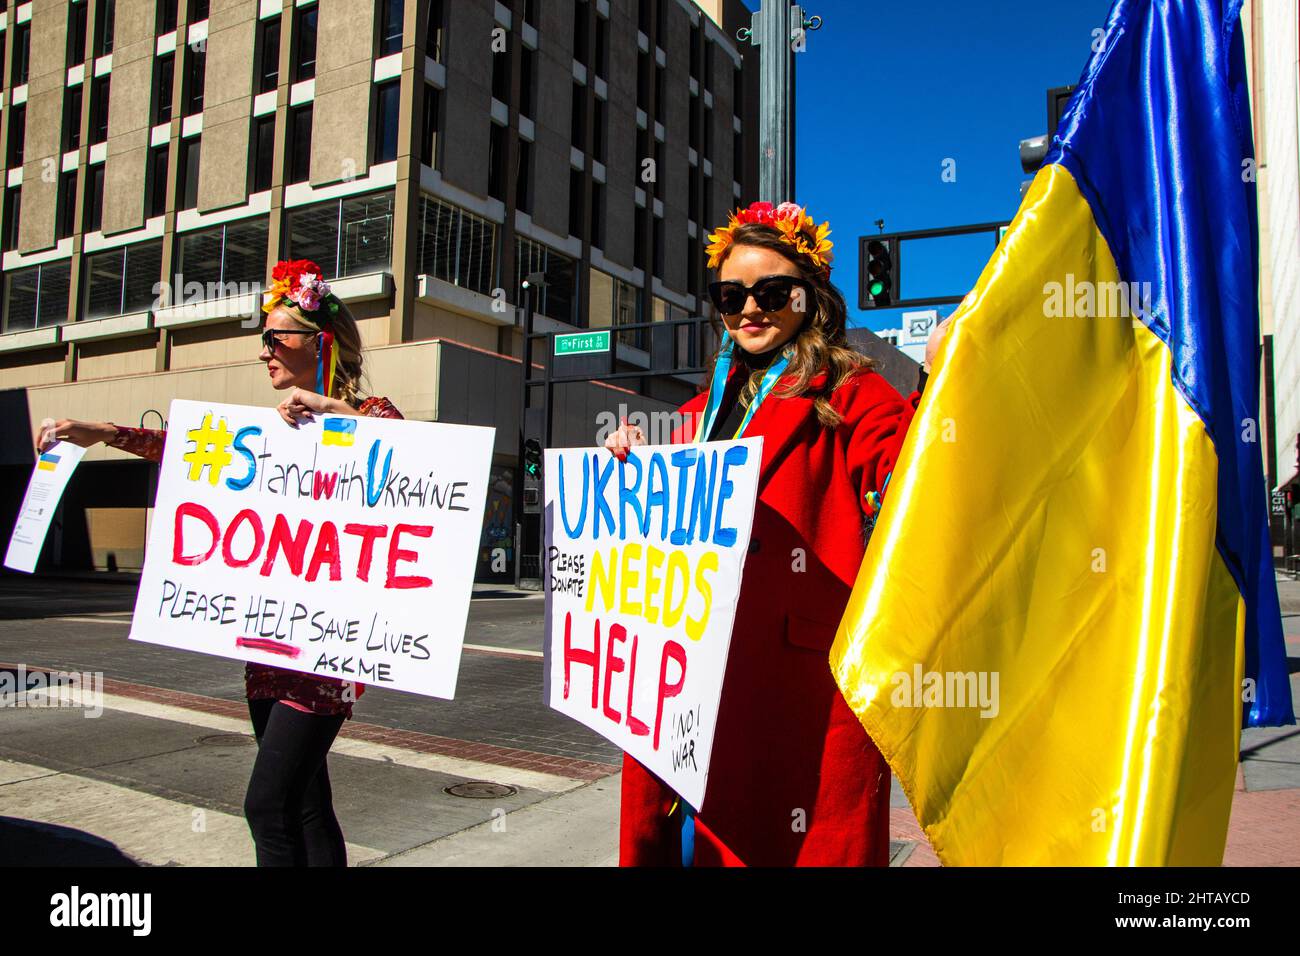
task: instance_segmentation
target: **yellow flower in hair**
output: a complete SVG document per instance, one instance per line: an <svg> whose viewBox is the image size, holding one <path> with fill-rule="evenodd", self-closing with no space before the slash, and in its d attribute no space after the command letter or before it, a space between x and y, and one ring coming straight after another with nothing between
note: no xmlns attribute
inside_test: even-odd
<svg viewBox="0 0 1300 956"><path fill-rule="evenodd" d="M756 202L746 209L738 209L729 215L728 224L709 234L710 243L706 249L709 269L716 269L734 241L735 230L746 223L760 223L777 229L784 241L809 258L817 268L829 273L833 256L833 244L827 237L830 231L829 221L817 226L804 208L788 201L773 208L772 203Z"/></svg>
<svg viewBox="0 0 1300 956"><path fill-rule="evenodd" d="M291 289L290 279L286 277L273 280L271 287L264 294L264 302L261 310L268 313L274 310L282 298L286 297Z"/></svg>

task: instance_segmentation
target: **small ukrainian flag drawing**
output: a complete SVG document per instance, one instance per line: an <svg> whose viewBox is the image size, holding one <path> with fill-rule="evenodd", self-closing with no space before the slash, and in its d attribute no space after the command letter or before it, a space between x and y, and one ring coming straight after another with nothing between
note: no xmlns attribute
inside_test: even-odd
<svg viewBox="0 0 1300 956"><path fill-rule="evenodd" d="M324 419L321 444L325 446L336 446L349 447L353 445L355 438L356 422L354 418L337 417Z"/></svg>
<svg viewBox="0 0 1300 956"><path fill-rule="evenodd" d="M60 456L55 454L45 453L40 456L37 466L39 470L46 471L55 471L60 460Z"/></svg>

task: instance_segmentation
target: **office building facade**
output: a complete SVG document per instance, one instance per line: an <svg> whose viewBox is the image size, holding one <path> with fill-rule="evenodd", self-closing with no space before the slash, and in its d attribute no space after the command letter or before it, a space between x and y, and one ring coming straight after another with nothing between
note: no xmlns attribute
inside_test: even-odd
<svg viewBox="0 0 1300 956"><path fill-rule="evenodd" d="M481 572L489 578L490 542L508 545L518 424L522 278L544 272L535 321L540 331L602 328L702 315L706 234L733 207L756 198L757 53L733 39L750 15L739 0L73 0L1 3L0 144L6 179L0 202L0 394L6 421L0 493L14 511L31 461L26 435L46 416L159 426L173 397L268 405L277 400L257 359L261 291L277 258L313 258L360 321L370 382L413 419L496 425L498 437ZM102 446L92 451L64 507L68 518L47 559L64 566L138 567L152 479L149 466ZM669 377L572 388L557 397L555 444L591 442L599 409L619 404L675 406L693 391L693 381ZM681 364L699 342L682 335L615 334L617 370Z"/></svg>

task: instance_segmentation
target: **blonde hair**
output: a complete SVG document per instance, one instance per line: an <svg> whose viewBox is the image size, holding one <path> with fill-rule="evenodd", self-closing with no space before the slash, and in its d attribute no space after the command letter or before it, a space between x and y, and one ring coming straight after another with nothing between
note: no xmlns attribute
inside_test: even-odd
<svg viewBox="0 0 1300 956"><path fill-rule="evenodd" d="M761 223L748 223L735 229L733 242L718 265L718 270L738 245L755 246L777 252L797 267L799 274L812 287L815 309L797 334L783 349L789 357L786 375L794 377L794 381L776 388L772 394L783 399L812 392L814 407L820 424L828 428L837 427L844 418L830 404L830 395L861 369L874 368L875 362L849 346L847 336L847 307L841 292L830 283L828 273L789 245L775 228ZM739 400L746 405L752 402L761 384L764 369L753 371L741 390ZM827 373L826 382L814 390L810 383L813 377L823 371ZM719 334L728 335L724 327Z"/></svg>
<svg viewBox="0 0 1300 956"><path fill-rule="evenodd" d="M299 306L283 298L276 307L285 311L293 320L304 328L319 331L327 330L333 333L338 356L332 397L341 399L354 408L359 407L363 399L365 378L363 370L362 344L358 323L346 305L340 300L338 309L334 316L323 323L312 318L316 313L306 312Z"/></svg>

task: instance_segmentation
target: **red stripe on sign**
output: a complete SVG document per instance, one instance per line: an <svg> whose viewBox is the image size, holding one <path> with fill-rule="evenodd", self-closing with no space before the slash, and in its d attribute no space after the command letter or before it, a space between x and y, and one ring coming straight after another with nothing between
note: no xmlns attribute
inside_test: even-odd
<svg viewBox="0 0 1300 956"><path fill-rule="evenodd" d="M301 648L283 643L273 639L249 638L240 636L236 638L235 643L236 647L244 647L292 658L299 656Z"/></svg>

